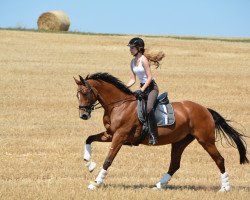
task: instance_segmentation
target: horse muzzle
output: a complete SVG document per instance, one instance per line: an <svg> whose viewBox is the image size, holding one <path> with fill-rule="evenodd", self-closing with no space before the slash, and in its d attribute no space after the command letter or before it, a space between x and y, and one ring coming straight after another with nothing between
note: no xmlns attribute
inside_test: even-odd
<svg viewBox="0 0 250 200"><path fill-rule="evenodd" d="M80 118L84 120L88 120L91 116L91 114L89 113L84 113L80 115Z"/></svg>
<svg viewBox="0 0 250 200"><path fill-rule="evenodd" d="M81 106L80 104L79 109L80 112L78 113L80 114L80 118L84 120L88 120L91 116L92 106Z"/></svg>

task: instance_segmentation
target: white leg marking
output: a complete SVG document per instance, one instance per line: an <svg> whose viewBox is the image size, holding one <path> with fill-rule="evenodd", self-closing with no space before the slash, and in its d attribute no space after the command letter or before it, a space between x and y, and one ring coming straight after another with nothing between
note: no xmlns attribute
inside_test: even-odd
<svg viewBox="0 0 250 200"><path fill-rule="evenodd" d="M96 163L92 161L91 160L91 152L92 154L91 145L89 144L85 144L84 149L84 160L87 161L86 165L85 165L88 169L91 173L96 167Z"/></svg>
<svg viewBox="0 0 250 200"><path fill-rule="evenodd" d="M219 192L228 192L230 189L229 179L228 174L226 171L224 174L221 174L221 184L222 182L221 189L220 188Z"/></svg>
<svg viewBox="0 0 250 200"><path fill-rule="evenodd" d="M155 188L157 189L161 189L166 188L167 184L170 180L171 179L171 175L170 175L167 173L165 174L164 175L158 183L157 183Z"/></svg>
<svg viewBox="0 0 250 200"><path fill-rule="evenodd" d="M92 161L88 161L85 165L87 167L90 173L91 172L96 168L96 163Z"/></svg>
<svg viewBox="0 0 250 200"><path fill-rule="evenodd" d="M91 159L91 155L92 151L91 148L91 144L85 144L84 149L84 160L89 161Z"/></svg>
<svg viewBox="0 0 250 200"><path fill-rule="evenodd" d="M98 175L96 179L95 178L95 182L91 182L88 187L88 189L93 190L94 190L99 187L104 183L104 180L107 174L107 170L101 169L101 170Z"/></svg>

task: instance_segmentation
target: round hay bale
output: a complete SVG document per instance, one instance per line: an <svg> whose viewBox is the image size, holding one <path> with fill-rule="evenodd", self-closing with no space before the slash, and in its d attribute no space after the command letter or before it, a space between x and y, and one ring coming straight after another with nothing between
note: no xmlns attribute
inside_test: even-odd
<svg viewBox="0 0 250 200"><path fill-rule="evenodd" d="M50 12L46 12L39 16L37 23L38 27L39 30L56 31L68 31L70 25L70 21L67 15L62 11L48 11Z"/></svg>

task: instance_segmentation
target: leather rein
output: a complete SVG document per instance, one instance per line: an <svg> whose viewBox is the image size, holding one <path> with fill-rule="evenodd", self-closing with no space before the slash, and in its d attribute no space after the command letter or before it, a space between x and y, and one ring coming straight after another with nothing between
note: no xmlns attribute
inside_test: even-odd
<svg viewBox="0 0 250 200"><path fill-rule="evenodd" d="M88 88L89 92L85 93L82 90L82 89L77 90L77 94L80 93L84 96L87 96L89 99L88 95L89 97L91 93L96 97L97 100L99 96L102 100L103 99L100 95L98 91L96 89L96 95L95 93L91 87L87 80L84 80L84 85ZM87 105L79 105L79 110L83 110L90 111L98 109L103 107L102 105L98 107L95 107L101 103L99 102L91 104ZM129 101L135 101L134 97L130 97L130 98L121 99L110 103L106 105L109 106L113 104L116 104L120 102L123 102L119 105L121 105L126 102ZM91 97L93 98L92 95ZM115 105L114 106L115 108Z"/></svg>

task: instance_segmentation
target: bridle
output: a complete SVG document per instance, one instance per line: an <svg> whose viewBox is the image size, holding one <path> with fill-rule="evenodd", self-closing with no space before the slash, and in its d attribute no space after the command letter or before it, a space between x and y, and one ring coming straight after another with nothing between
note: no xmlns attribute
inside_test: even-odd
<svg viewBox="0 0 250 200"><path fill-rule="evenodd" d="M91 97L92 99L94 95L95 96L97 100L98 98L98 97L102 99L102 97L100 96L98 91L97 90L95 95L95 93L91 87L87 80L84 80L84 85L87 87L88 91L87 93L84 93L82 89L77 90L77 94L80 93L84 96L88 96L87 97L89 101ZM79 110L81 110L85 111L89 113L93 110L99 109L99 108L103 107L102 105L98 107L96 107L96 106L101 103L99 102L95 103L86 105L79 105ZM116 102L112 102L106 105L108 106L121 102L122 102L121 104L125 103L124 102L130 101L134 101L137 100L133 98L133 100L130 96L130 98L127 98L115 101ZM91 96L89 95L93 94L93 96Z"/></svg>
<svg viewBox="0 0 250 200"><path fill-rule="evenodd" d="M99 95L98 91L96 95L93 90L89 84L87 80L84 80L84 83L87 88L89 92L85 93L84 93L82 89L77 90L77 96L79 92L80 93L84 96L87 96L87 98L90 99L88 96L89 96L92 98L94 97L90 96L92 94L97 98L95 99L97 99ZM96 108L97 105L101 103L98 102L96 103L85 105L79 105L79 110L81 110L85 111L89 113L93 110L103 107L101 106L100 106Z"/></svg>

